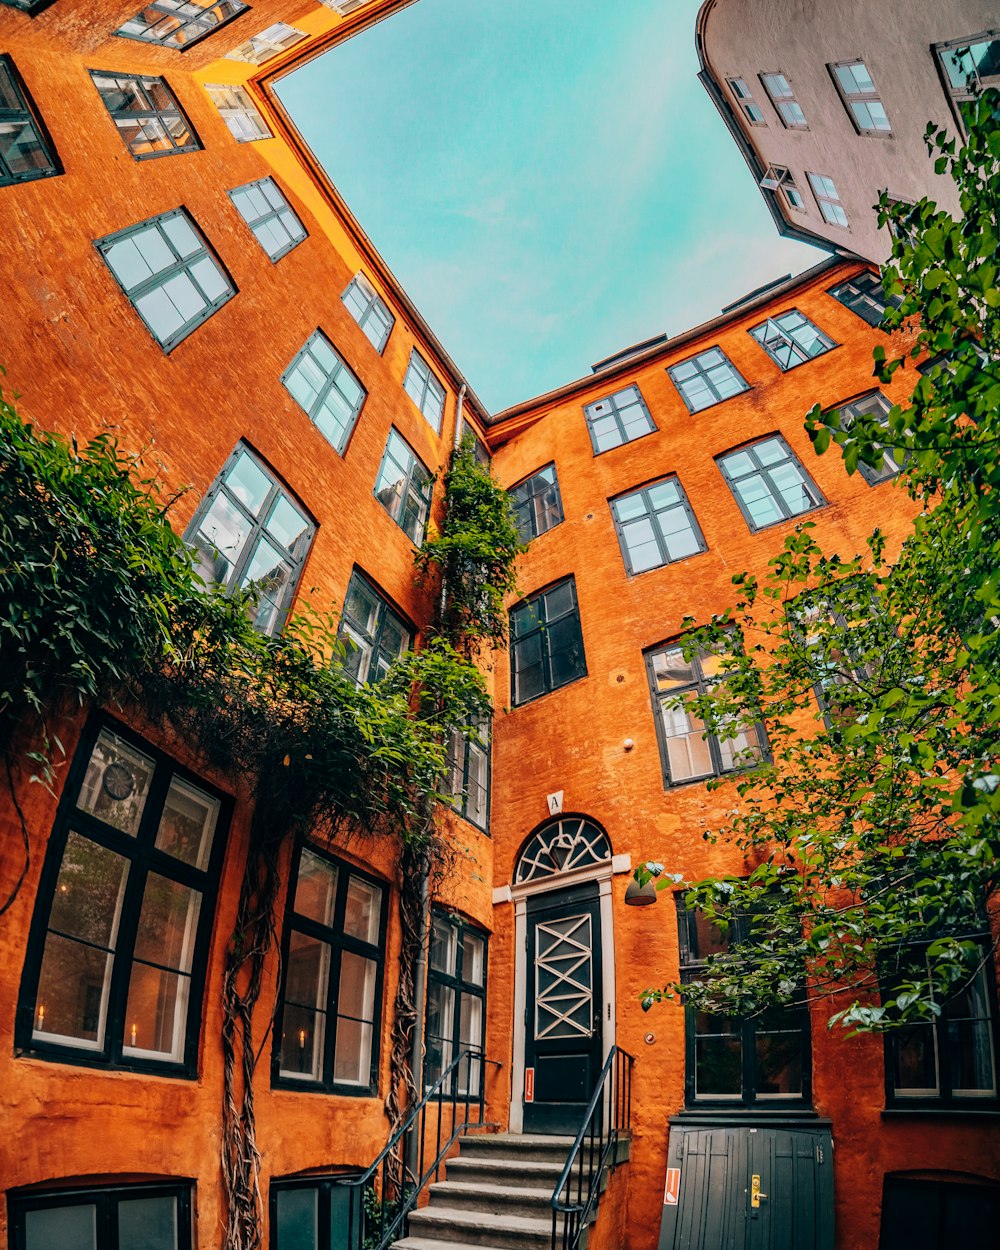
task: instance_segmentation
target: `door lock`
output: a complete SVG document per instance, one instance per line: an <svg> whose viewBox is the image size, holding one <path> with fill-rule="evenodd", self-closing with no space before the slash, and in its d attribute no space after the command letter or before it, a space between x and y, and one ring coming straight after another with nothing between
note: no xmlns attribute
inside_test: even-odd
<svg viewBox="0 0 1000 1250"><path fill-rule="evenodd" d="M755 1209L760 1207L761 1200L766 1199L768 1194L761 1192L761 1179L759 1174L753 1174L751 1181L751 1207Z"/></svg>

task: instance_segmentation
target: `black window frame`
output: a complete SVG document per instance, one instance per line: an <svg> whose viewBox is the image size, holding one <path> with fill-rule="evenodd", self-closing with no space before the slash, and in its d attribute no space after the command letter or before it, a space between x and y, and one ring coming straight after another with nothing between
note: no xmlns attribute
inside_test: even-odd
<svg viewBox="0 0 1000 1250"><path fill-rule="evenodd" d="M602 455L655 433L659 431L637 383L630 383L583 406L583 410L594 456ZM634 400L627 405L618 404L618 398L634 390L638 405L642 410L649 425L648 429L633 436L628 435L620 415L624 408L633 406ZM613 417L620 437L619 441L607 447L599 448L593 427L596 420L604 419L609 415ZM610 404L612 412L597 414L591 411L603 404Z"/></svg>
<svg viewBox="0 0 1000 1250"><path fill-rule="evenodd" d="M238 214L245 223L259 246L272 263L276 263L308 239L309 235L299 216L292 207L284 193L271 175L228 190L227 194ZM269 211L252 218L247 216L236 197L238 193L260 188L261 194L268 198L265 186L269 186L282 201L282 206L276 207L269 202ZM257 227L265 225L277 218L282 227L289 235L289 241L275 252L271 252L257 233ZM301 232L301 237L292 238L290 229L283 219L285 214L290 215Z"/></svg>
<svg viewBox="0 0 1000 1250"><path fill-rule="evenodd" d="M363 1190L361 1186L349 1185L362 1175L355 1169L347 1167L340 1171L319 1172L314 1174L273 1178L269 1186L269 1250L283 1250L278 1235L278 1198L281 1193L310 1189L317 1191L315 1250L326 1250L333 1245L334 1222L333 1199L337 1190L344 1190L348 1204L348 1221L357 1220L353 1230L354 1238L348 1244L356 1245L361 1244ZM343 1225L337 1225L337 1234L344 1234Z"/></svg>
<svg viewBox="0 0 1000 1250"><path fill-rule="evenodd" d="M526 544L562 523L565 519L555 461L551 461L507 489L515 524L522 542ZM547 507L543 502L543 515L547 520L551 514L556 516L543 527L539 529L539 517L536 502L543 499L544 495L553 491L554 497ZM544 475L551 470L551 480L546 480Z"/></svg>
<svg viewBox="0 0 1000 1250"><path fill-rule="evenodd" d="M14 110L0 109L0 121L11 122L29 127L47 163L46 167L15 175L6 160L0 155L0 188L18 185L60 175L64 172L50 135L15 64L13 57L8 54L0 54L0 73L5 72L12 92L22 106Z"/></svg>
<svg viewBox="0 0 1000 1250"><path fill-rule="evenodd" d="M245 87L240 84L212 84L204 83L203 87L236 143L248 143L272 139L274 135ZM245 126L233 125L231 119L242 118ZM256 133L247 133L252 128Z"/></svg>
<svg viewBox="0 0 1000 1250"><path fill-rule="evenodd" d="M432 505L434 476L395 426L391 426L373 490L374 496L416 547L420 547L424 539ZM380 489L383 474L390 460L401 471L402 477L397 479L396 485L403 484L400 489L388 482ZM404 449L408 462L405 466L400 463L400 457L397 453L389 454L394 438ZM416 523L413 532L403 523L410 506L416 509L415 515Z"/></svg>
<svg viewBox="0 0 1000 1250"><path fill-rule="evenodd" d="M429 423L436 434L441 435L447 398L447 389L418 348L412 347L403 384L403 390ZM409 388L411 377L418 378L420 398L416 398ZM437 394L440 390L439 408ZM436 420L432 417L431 413L436 413Z"/></svg>
<svg viewBox="0 0 1000 1250"><path fill-rule="evenodd" d="M490 821L492 772L492 725L488 720L477 728L484 745L473 742L469 735L453 730L450 736L447 749L447 756L449 768L449 788L454 801L451 806L456 813L489 837ZM470 762L477 753L485 759L485 800L483 821L479 821L470 812L468 784L469 780Z"/></svg>
<svg viewBox="0 0 1000 1250"><path fill-rule="evenodd" d="M571 574L535 592L510 609L510 647L511 691L512 707L524 706L588 676L580 610L574 575ZM548 643L548 627L573 617L576 619L576 634L580 667L573 675L556 684L552 684L551 652ZM517 649L526 639L533 638L537 633L541 636L541 660L545 688L527 698L518 698L518 680ZM548 596L567 585L571 588L573 603L572 611L563 613L551 620L538 618L534 605L541 604L544 612L545 602ZM536 621L533 627L519 634L515 628L515 617L517 613L530 613Z"/></svg>
<svg viewBox="0 0 1000 1250"><path fill-rule="evenodd" d="M689 412L693 414L703 411L734 398L752 388L719 345L715 344L666 368L667 373ZM678 379L676 372L684 366L693 366L695 371L694 376L702 380L713 397L709 402L698 405L692 402L684 388L691 378ZM710 368L719 368L723 365L728 368L729 372L740 384L740 388L731 395L721 395L717 387L710 377ZM721 365L717 363L707 367L701 362L712 352L718 353L722 358Z"/></svg>
<svg viewBox="0 0 1000 1250"><path fill-rule="evenodd" d="M342 458L346 456L349 445L368 396L367 389L323 330L318 327L308 337L281 375L282 384L295 404L305 415L334 451ZM352 407L352 411L336 443L318 424L317 417L323 413L323 404L334 389L345 398L337 385L337 380L343 371L359 388L360 396ZM307 357L324 377L324 381L307 409L297 397L289 385L289 380ZM311 349L315 342L322 342L337 362L332 371L327 373Z"/></svg>
<svg viewBox="0 0 1000 1250"><path fill-rule="evenodd" d="M193 1080L198 1078L198 1051L215 913L234 799L106 713L90 715L74 753L49 840L36 895L19 990L14 1047L17 1055L65 1065L112 1071L126 1071ZM104 1043L100 1050L33 1039L44 950L59 875L69 837L72 832L128 861L104 1018ZM146 882L151 873L198 891L201 898L191 966L182 1058L176 1061L124 1055L130 975L136 961L134 954ZM75 807L90 760L101 733L105 731L152 760L154 767L136 835L120 832L107 822ZM174 777L219 803L206 869L199 869L153 846L164 804Z"/></svg>
<svg viewBox="0 0 1000 1250"><path fill-rule="evenodd" d="M719 453L714 459L751 533L758 533L809 514L827 505L827 500L792 448L780 433L776 432ZM753 449L759 445L772 441L781 442L787 453L786 459L792 460L801 471L804 481L811 490L815 500L811 507L795 513L789 511L780 490L770 478L770 466L762 464ZM760 474L764 476L772 501L779 505L783 515L762 525L757 525L735 487L735 481ZM727 458L741 453L749 455L755 464L754 475L741 475L738 480L731 477L723 465Z"/></svg>
<svg viewBox="0 0 1000 1250"><path fill-rule="evenodd" d="M768 736L762 719L757 716L748 721L757 738L757 758L726 767L722 757L722 749L716 734L704 735L712 767L710 771L691 776L674 779L670 772L668 739L663 722L663 703L668 699L673 700L690 692L700 695L708 694L725 677L713 679L705 673L702 663L705 653L701 650L687 662L694 666L695 677L692 682L662 695L657 687L655 658L668 652L682 650L685 638L682 634L647 648L643 651L660 760L664 788L670 790L686 785L699 784L711 779L737 776L771 760ZM734 632L729 635L733 647L742 649L742 642Z"/></svg>
<svg viewBox="0 0 1000 1250"><path fill-rule="evenodd" d="M158 75L90 69L89 74L96 90L119 136L134 160L140 161L172 156L202 150L203 146L197 133L165 78ZM173 147L167 149L146 152L136 151L131 141L125 137L118 123L120 119L139 122L156 121ZM131 89L142 95L148 105L146 110L113 109L98 80L108 78L129 83ZM185 125L191 141L185 144L175 144L167 123L175 117ZM167 109L156 107L150 95L150 87L154 84L173 101L173 108ZM120 87L114 88L120 92L127 89Z"/></svg>
<svg viewBox="0 0 1000 1250"><path fill-rule="evenodd" d="M687 495L677 474L670 474L664 477L627 490L609 499L608 503L627 575L631 578L689 559L708 550L707 544ZM675 558L670 557L660 526L652 518L680 508L688 519L691 532L697 542L697 550ZM640 570L633 568L632 554L629 548L624 527L642 519L649 519L651 530L661 557L658 563ZM674 483L681 498L667 508L656 508L650 496L650 490L667 483ZM645 510L642 515L621 520L616 512L616 505L636 497L641 497Z"/></svg>
<svg viewBox="0 0 1000 1250"><path fill-rule="evenodd" d="M773 1116L782 1112L803 1113L812 1110L812 1066L811 1023L807 1005L772 1009L772 1014L778 1018L785 1011L792 1026L784 1029L761 1029L761 1025L769 1022L764 1015L756 1017L722 1017L738 1026L730 1032L718 1034L698 1032L697 1010L685 1003L685 1107L692 1111L731 1114L735 1111ZM801 1046L802 1094L782 1095L758 1093L757 1036L799 1032ZM698 1093L697 1084L697 1038L713 1036L739 1036L741 1052L741 1090L739 1095ZM682 984L701 978L709 969L705 958L700 956L697 947L697 909L686 908L683 891L674 895L678 919L680 980ZM726 936L726 947L749 941L747 919L736 918Z"/></svg>
<svg viewBox="0 0 1000 1250"><path fill-rule="evenodd" d="M345 664L345 672L356 685L375 684L384 678L376 676L373 680L371 675L372 661L381 658L385 660L387 665L414 646L417 632L410 620L392 603L378 585L357 566L354 566L345 594L337 638L353 640L351 630L362 636L367 647L364 677L350 673ZM374 632L348 615L347 607L354 584L359 582L378 600L378 612ZM388 617L408 635L408 644L403 650L389 658L389 653L383 649L382 643Z"/></svg>
<svg viewBox="0 0 1000 1250"><path fill-rule="evenodd" d="M70 1187L39 1191L35 1187L7 1191L7 1202L9 1222L10 1250L27 1250L26 1216L29 1212L76 1206L94 1206L96 1210L95 1250L118 1250L119 1238L116 1215L119 1202L172 1197L177 1201L177 1250L193 1250L193 1182L189 1180L91 1185L76 1184Z"/></svg>
<svg viewBox="0 0 1000 1250"><path fill-rule="evenodd" d="M481 1055L485 1054L489 947L489 932L451 909L436 906L431 909L431 935L436 922L456 931L456 967L453 975L433 966L431 954L433 941L429 941L427 964L427 1000L425 1006L425 1029L426 1051L424 1083L425 1090L435 1083L442 1074L442 1061L439 1055L435 1066L433 1041L447 1041L450 1045L451 1063L457 1058L463 1046L461 1039L461 999L464 994L481 1000L481 1041L478 1048ZM430 1033L430 1012L432 988L435 984L452 990L454 998L451 1037L446 1039ZM470 982L463 978L464 940L466 930L483 943L482 983ZM477 1097L483 1074L483 1059L480 1060L475 1080L472 1062L467 1066L463 1085L463 1066L456 1069L456 1093ZM442 1099L451 1095L451 1081L444 1081L437 1096Z"/></svg>
<svg viewBox="0 0 1000 1250"><path fill-rule="evenodd" d="M385 300L380 296L374 286L360 270L351 280L341 296L342 303L370 343L379 355L383 354L395 325L395 317ZM372 313L377 313L388 319L388 323L376 341L369 332L368 326L376 324ZM364 306L360 312L349 303L349 299L356 290L364 299Z"/></svg>
<svg viewBox="0 0 1000 1250"><path fill-rule="evenodd" d="M282 974L276 1002L272 1043L271 1088L310 1093L370 1097L378 1096L382 1036L385 1005L385 971L390 889L389 883L345 860L307 838L297 840L288 878L288 890L281 943ZM322 1074L318 1080L306 1075L295 1077L281 1072L281 1048L285 1011L290 937L294 930L329 945L331 954L328 970ZM345 951L376 962L369 1080L367 1084L357 1084L335 1080L334 1073L341 963ZM295 894L303 851L335 866L338 875L333 921L327 926L294 910ZM381 892L378 943L372 944L343 932L349 882L352 876Z"/></svg>
<svg viewBox="0 0 1000 1250"><path fill-rule="evenodd" d="M278 611L273 629L266 631L273 636L280 634L290 612L318 527L311 514L282 480L245 440L241 440L232 451L200 502L184 534L184 540L188 545L209 555L214 548L198 545L198 532L218 496L223 493L230 504L238 510L250 528L244 547L224 582L214 580L213 584L223 585L230 594L242 589L242 581L256 551L258 539L264 534L272 544L279 545L293 573L280 603L275 605ZM227 484L227 477L245 453L258 470L268 478L271 485L255 516ZM271 516L282 498L300 512L308 527L294 549L284 546L266 529Z"/></svg>
<svg viewBox="0 0 1000 1250"><path fill-rule="evenodd" d="M882 321L888 308L900 306L901 297L886 295L880 277L868 271L863 271L838 283L826 291L830 296L873 328L881 328Z"/></svg>
<svg viewBox="0 0 1000 1250"><path fill-rule="evenodd" d="M187 15L186 20L178 21L176 9L166 8L161 12L161 20L146 28L153 31L163 20L173 20L177 23L160 37L126 31L126 27L133 22L137 22L142 15L150 10L157 10L157 0L149 0L148 4L112 33L117 37L168 48L183 53L203 39L212 35L249 10L250 6L240 0L193 0L194 4L203 10L204 17ZM232 9L220 20L207 26L192 38L181 44L170 42L173 35L191 26L197 28L203 25L208 15L217 7Z"/></svg>

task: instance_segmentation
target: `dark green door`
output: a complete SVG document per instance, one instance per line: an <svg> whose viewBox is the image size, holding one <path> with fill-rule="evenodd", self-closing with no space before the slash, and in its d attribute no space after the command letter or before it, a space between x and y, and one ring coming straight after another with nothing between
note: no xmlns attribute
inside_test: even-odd
<svg viewBox="0 0 1000 1250"><path fill-rule="evenodd" d="M668 1177L659 1250L833 1250L833 1224L832 1140L829 1129L738 1126L715 1128L674 1123L669 1130Z"/></svg>
<svg viewBox="0 0 1000 1250"><path fill-rule="evenodd" d="M595 882L582 887L531 897L527 909L527 972L525 1026L525 1080L523 1131L574 1135L579 1128L601 1070L602 1054L601 1011L602 1007L601 940L598 888Z"/></svg>

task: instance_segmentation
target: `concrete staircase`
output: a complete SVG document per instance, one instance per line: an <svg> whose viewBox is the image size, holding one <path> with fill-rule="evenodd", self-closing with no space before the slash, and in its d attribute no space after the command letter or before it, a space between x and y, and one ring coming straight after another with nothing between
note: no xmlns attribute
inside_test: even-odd
<svg viewBox="0 0 1000 1250"><path fill-rule="evenodd" d="M483 1250L550 1250L552 1223L551 1196L574 1141L568 1137L495 1134L466 1136L460 1139L460 1155L447 1160L446 1179L429 1186L430 1203L409 1215L408 1237L395 1243L393 1250ZM580 1246L587 1244L585 1230Z"/></svg>

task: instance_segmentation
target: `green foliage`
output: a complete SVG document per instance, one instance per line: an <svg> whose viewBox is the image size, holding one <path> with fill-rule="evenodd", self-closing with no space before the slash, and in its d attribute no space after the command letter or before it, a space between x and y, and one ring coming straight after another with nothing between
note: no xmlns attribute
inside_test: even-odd
<svg viewBox="0 0 1000 1250"><path fill-rule="evenodd" d="M435 571L443 587L437 623L439 631L466 654L475 656L483 647L502 648L507 642L507 615L503 600L517 590L515 559L525 548L517 534L507 493L493 480L489 469L476 459L474 438L468 434L454 452L445 480L445 519L440 532L429 535L417 556L418 571L426 579Z"/></svg>
<svg viewBox="0 0 1000 1250"><path fill-rule="evenodd" d="M764 719L771 754L737 779L709 783L734 795L726 827L705 831L706 840L727 839L743 854L745 875L690 883L685 899L726 928L739 917L754 930L751 940L709 961L705 975L683 987L684 1001L725 1014L752 1014L774 1004L829 998L830 1022L869 1032L934 1018L976 972L992 942L987 917L996 899L1000 854L1000 433L1000 294L997 283L1000 128L996 93L969 106L969 140L961 146L932 127L928 144L958 183L964 217L955 222L925 199L915 206L881 204L882 216L900 226L883 283L901 304L885 318L886 329L915 329L915 338L890 337L891 356L876 348L876 376L883 382L922 358L948 353L926 376L915 375L911 401L891 409L888 427L865 417L842 429L838 414L810 413L807 425L819 453L839 445L849 473L862 461L879 465L885 447L893 447L902 469L896 482L923 508L897 557L877 531L864 554L848 561L820 550L809 523L799 525L763 578L739 575L740 603L690 638L687 645L724 651L723 682L690 708L715 735L733 741L749 720ZM673 984L645 991L644 1006L682 991Z"/></svg>

